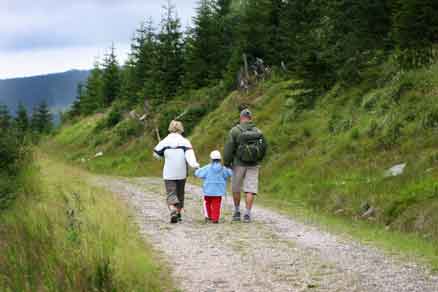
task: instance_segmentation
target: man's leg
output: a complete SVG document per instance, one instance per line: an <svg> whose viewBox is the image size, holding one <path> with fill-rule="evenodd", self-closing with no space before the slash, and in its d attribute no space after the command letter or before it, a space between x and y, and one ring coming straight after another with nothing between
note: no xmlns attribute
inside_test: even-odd
<svg viewBox="0 0 438 292"><path fill-rule="evenodd" d="M233 169L232 186L233 198L234 204L234 208L233 221L240 221L241 217L240 209L241 193L244 178L246 169L245 167L237 166L236 165Z"/></svg>
<svg viewBox="0 0 438 292"><path fill-rule="evenodd" d="M251 210L252 209L255 197L255 194L253 193L246 193L246 208L247 210Z"/></svg>
<svg viewBox="0 0 438 292"><path fill-rule="evenodd" d="M233 192L233 200L235 208L239 209L240 207L241 197L241 193L239 192Z"/></svg>
<svg viewBox="0 0 438 292"><path fill-rule="evenodd" d="M254 202L255 197L258 192L259 167L249 167L247 170L244 182L244 186L243 188L246 194L246 208L244 216L244 222L250 222L251 220L251 212Z"/></svg>

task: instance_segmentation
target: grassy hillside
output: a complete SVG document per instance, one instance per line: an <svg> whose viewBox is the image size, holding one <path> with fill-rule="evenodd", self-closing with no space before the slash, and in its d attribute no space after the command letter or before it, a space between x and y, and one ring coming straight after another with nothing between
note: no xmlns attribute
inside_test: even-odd
<svg viewBox="0 0 438 292"><path fill-rule="evenodd" d="M201 122L192 134L192 140L201 157L207 157L207 153L214 148L221 148L228 129L238 120L237 106L242 103L249 103L255 114L256 122L266 135L270 144L270 152L262 171L262 196L281 205L290 204L358 219L370 207L376 210L368 219L398 230L421 233L424 237L438 239L438 217L435 211L438 205L438 65L430 69L394 75L370 75L367 81L352 87L336 86L325 94L316 98L316 103L312 106L313 92L296 81L271 82L246 95L234 93L226 99L220 107ZM408 163L404 174L397 177L385 177L385 170L399 163Z"/></svg>
<svg viewBox="0 0 438 292"><path fill-rule="evenodd" d="M172 291L171 282L164 273L165 269L159 264L157 255L142 239L130 219L131 214L123 203L113 195L100 189L88 186L86 182L91 177L88 173L55 161L40 152L37 158L39 170L33 167L26 172L29 178L23 188L25 196L19 197L12 207L0 213L0 291Z"/></svg>
<svg viewBox="0 0 438 292"><path fill-rule="evenodd" d="M425 241L438 240L438 216L435 211L438 206L438 64L428 69L398 73L397 69L391 62L363 73L363 82L353 85L338 84L322 93L297 80L274 78L247 93L233 92L208 114L196 116L190 128L190 137L200 159L205 163L210 150L222 148L229 130L238 120L238 106L243 103L249 104L255 115L255 121L266 135L270 145L269 154L263 165L261 182L262 190L259 200L288 212L310 210L315 214L324 214L331 218L340 218L343 223L351 223L349 232L353 233L364 224L378 227L370 232L376 237L385 236L379 231L406 232L413 235L413 239L406 242L406 249L422 245ZM153 126L157 121L138 127L136 120L126 118L114 127L101 128L112 114L95 116L64 127L54 139L57 145L61 145L65 157L95 171L125 175L159 175L160 164L152 160L151 149L156 140ZM172 114L192 106L193 102L183 103L174 102L155 115L159 123L165 125ZM407 163L404 174L394 177L385 175L388 168L401 163ZM427 254L437 257L438 250L426 244ZM390 242L400 246L404 244L398 235ZM104 151L103 157L94 158L95 152Z"/></svg>

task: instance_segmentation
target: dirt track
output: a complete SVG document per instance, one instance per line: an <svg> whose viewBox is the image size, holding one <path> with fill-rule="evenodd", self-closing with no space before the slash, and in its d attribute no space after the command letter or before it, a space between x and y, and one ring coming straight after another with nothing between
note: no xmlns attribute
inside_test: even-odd
<svg viewBox="0 0 438 292"><path fill-rule="evenodd" d="M438 276L429 274L425 268L413 263L402 262L394 256L389 256L378 250L322 231L266 209L258 207L254 211L255 220L252 224L230 223L230 214L231 206L226 206L223 216L224 222L218 225L205 224L202 213L200 191L198 187L190 185L187 188L186 212L182 223L174 225L168 224L168 211L163 199L162 180L155 178L138 178L132 179L100 177L93 182L123 196L135 210L136 221L145 237L158 249L162 251L174 274L175 281L183 291L194 292L245 291L355 291L434 292L438 291Z"/></svg>

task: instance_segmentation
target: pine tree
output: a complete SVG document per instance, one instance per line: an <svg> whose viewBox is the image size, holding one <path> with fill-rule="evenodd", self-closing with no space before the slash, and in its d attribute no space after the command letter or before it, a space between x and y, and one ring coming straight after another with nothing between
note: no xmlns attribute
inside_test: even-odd
<svg viewBox="0 0 438 292"><path fill-rule="evenodd" d="M136 65L133 58L132 54L130 54L126 62L123 66L120 74L121 78L121 92L120 97L127 101L130 106L135 105L139 100L139 91L136 80L135 67Z"/></svg>
<svg viewBox="0 0 438 292"><path fill-rule="evenodd" d="M9 130L9 129L11 126L11 116L9 110L7 106L3 104L0 104L0 128L2 131Z"/></svg>
<svg viewBox="0 0 438 292"><path fill-rule="evenodd" d="M438 1L434 0L396 0L394 7L393 32L399 52L399 59L402 66L410 68L415 67L419 67L432 63L437 55L434 49L434 45L438 44Z"/></svg>
<svg viewBox="0 0 438 292"><path fill-rule="evenodd" d="M21 102L20 101L17 111L15 121L16 126L21 133L24 133L28 131L30 126L29 123L29 117L27 111L27 110Z"/></svg>
<svg viewBox="0 0 438 292"><path fill-rule="evenodd" d="M304 78L313 79L320 76L325 79L325 66L322 57L322 53L321 46L325 37L325 31L322 22L323 17L321 13L322 7L321 1L310 1L290 0L282 4L279 22L278 35L277 43L276 47L278 59L286 65L287 70L291 71L300 75Z"/></svg>
<svg viewBox="0 0 438 292"><path fill-rule="evenodd" d="M140 101L145 98L149 98L155 94L154 71L156 67L157 39L152 19L150 19L137 30L137 36L134 40L134 44L132 49L133 53L133 70L132 74L134 74L134 88L133 88Z"/></svg>
<svg viewBox="0 0 438 292"><path fill-rule="evenodd" d="M105 57L103 63L103 68L102 79L103 83L102 86L103 102L105 106L110 106L116 99L120 97L121 89L121 81L120 70L119 66L115 52L115 47L112 45L109 53Z"/></svg>
<svg viewBox="0 0 438 292"><path fill-rule="evenodd" d="M244 4L244 9L242 23L240 29L240 37L242 41L243 50L248 56L251 64L257 57L263 59L268 63L272 63L275 59L268 54L272 51L270 47L277 28L277 18L274 21L272 0L247 0Z"/></svg>
<svg viewBox="0 0 438 292"><path fill-rule="evenodd" d="M388 38L390 27L390 13L388 1L376 0L370 0L366 1L358 0L337 0L335 1L329 1L327 5L323 6L323 13L326 20L324 29L326 36L326 42L322 47L326 61L338 75L338 79L357 79L362 66L368 62L374 52L384 49L386 46L385 42Z"/></svg>
<svg viewBox="0 0 438 292"><path fill-rule="evenodd" d="M222 77L226 71L228 63L232 53L232 49L234 45L233 32L237 23L238 17L232 13L231 7L233 0L217 0L214 5L214 9L213 18L216 20L217 34L220 39L220 43L218 49L214 50L215 59L217 63L217 67L220 72Z"/></svg>
<svg viewBox="0 0 438 292"><path fill-rule="evenodd" d="M215 52L221 47L220 37L218 28L219 22L218 24L214 17L213 4L211 0L201 0L197 9L197 14L194 19L194 28L190 30L186 48L185 75L185 86L191 88L199 88L207 85L212 81L219 79L221 77L221 73L217 66L219 61Z"/></svg>
<svg viewBox="0 0 438 292"><path fill-rule="evenodd" d="M161 98L161 102L176 95L181 86L184 71L183 64L184 59L183 54L183 42L180 21L176 14L175 9L170 0L164 8L164 14L161 23L161 30L158 36L156 64L153 81L155 82L157 91L156 93L157 97Z"/></svg>
<svg viewBox="0 0 438 292"><path fill-rule="evenodd" d="M85 94L85 90L84 85L80 82L79 82L76 89L76 96L75 100L72 105L69 111L70 116L72 117L81 115L81 103L83 100Z"/></svg>
<svg viewBox="0 0 438 292"><path fill-rule="evenodd" d="M92 70L88 78L83 92L77 92L81 96L80 103L80 113L86 115L91 114L104 107L104 91L103 84L104 86L103 74L102 70L98 61L96 61Z"/></svg>
<svg viewBox="0 0 438 292"><path fill-rule="evenodd" d="M42 134L46 134L50 132L52 130L53 126L53 118L47 103L46 101L42 101L38 106L34 108L32 115L31 122L31 126L32 130L36 133Z"/></svg>

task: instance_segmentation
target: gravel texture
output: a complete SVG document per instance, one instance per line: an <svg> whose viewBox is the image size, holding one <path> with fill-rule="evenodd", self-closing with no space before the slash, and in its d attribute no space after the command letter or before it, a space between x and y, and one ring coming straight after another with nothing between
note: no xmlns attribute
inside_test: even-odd
<svg viewBox="0 0 438 292"><path fill-rule="evenodd" d="M94 183L105 187L125 199L135 211L135 219L142 233L164 256L172 271L177 286L184 291L193 292L246 291L250 292L261 291L355 291L434 292L438 291L438 276L432 274L422 265L405 261L396 255L388 255L375 248L363 245L351 239L331 234L314 226L305 224L288 217L258 206L253 211L254 221L250 224L230 222L232 205L229 197L223 209L222 222L217 225L204 223L200 189L192 185L187 186L186 207L182 223L170 225L168 211L164 198L163 182L156 178L137 178L133 179L106 177L97 177Z"/></svg>

